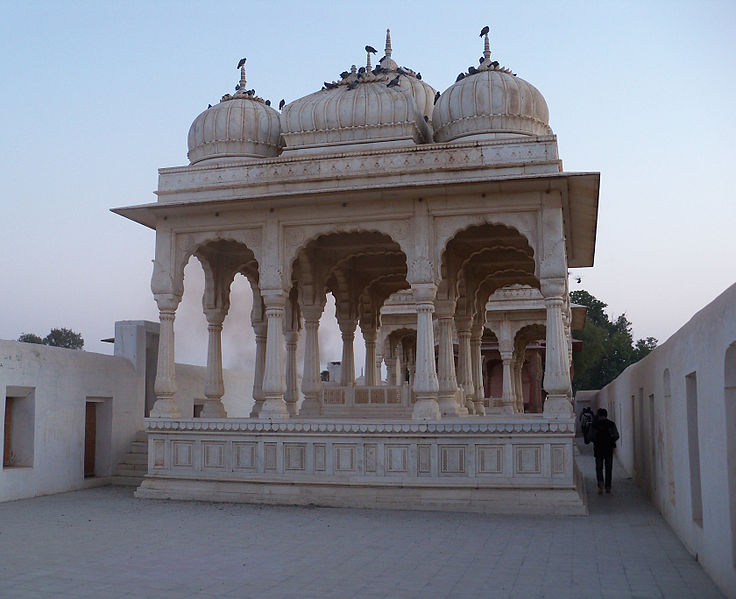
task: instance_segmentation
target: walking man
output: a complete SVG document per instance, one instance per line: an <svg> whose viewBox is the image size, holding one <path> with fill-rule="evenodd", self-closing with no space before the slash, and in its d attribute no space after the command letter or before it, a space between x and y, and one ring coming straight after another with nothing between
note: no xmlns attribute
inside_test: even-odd
<svg viewBox="0 0 736 599"><path fill-rule="evenodd" d="M590 426L588 438L594 443L594 454L596 466L596 473L598 488L598 495L602 494L604 487L607 493L611 493L611 485L613 452L616 446L616 442L619 438L619 433L614 422L607 418L608 414L606 408L599 408L597 412L597 417ZM604 466L605 468L605 480L604 477Z"/></svg>

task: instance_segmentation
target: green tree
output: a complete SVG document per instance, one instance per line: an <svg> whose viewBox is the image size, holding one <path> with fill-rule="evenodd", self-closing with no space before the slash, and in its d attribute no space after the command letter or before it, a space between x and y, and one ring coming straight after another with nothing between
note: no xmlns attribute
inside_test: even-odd
<svg viewBox="0 0 736 599"><path fill-rule="evenodd" d="M80 333L77 333L67 328L53 328L47 336L43 338L33 333L24 333L19 336L18 341L22 342L31 343L42 344L55 347L59 347L78 350L83 348L84 341Z"/></svg>
<svg viewBox="0 0 736 599"><path fill-rule="evenodd" d="M47 336L42 340L46 345L71 349L82 349L84 345L84 341L81 335L67 328L53 328Z"/></svg>
<svg viewBox="0 0 736 599"><path fill-rule="evenodd" d="M623 313L611 321L605 311L607 305L584 290L570 292L571 302L588 307L584 330L574 332L575 337L583 343L582 351L573 354L573 390L586 389L600 389L614 379L627 367L644 357L657 346L657 340L651 336L634 342L631 331L632 324Z"/></svg>

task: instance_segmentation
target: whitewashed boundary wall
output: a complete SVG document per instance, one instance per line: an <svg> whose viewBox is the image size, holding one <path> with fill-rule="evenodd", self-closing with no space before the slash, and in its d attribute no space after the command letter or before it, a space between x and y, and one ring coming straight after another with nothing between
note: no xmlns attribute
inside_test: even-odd
<svg viewBox="0 0 736 599"><path fill-rule="evenodd" d="M0 439L0 502L79 489L91 485L108 483L116 466L127 451L137 432L144 429L146 395L152 405L152 387L155 376L155 350L152 358L146 350L147 343L157 348L158 324L142 321L119 321L115 325L116 339L114 356L0 339ZM179 387L176 398L183 413L192 415L195 403L204 403L205 367L176 364ZM224 375L227 392L223 400L229 412L235 415L247 415L252 407L252 374L226 370ZM85 422L88 402L96 405L96 449L94 457L94 477L85 478Z"/></svg>
<svg viewBox="0 0 736 599"><path fill-rule="evenodd" d="M616 456L649 496L687 547L727 596L736 597L736 285L733 285L698 313L668 340L641 361L631 366L598 393L593 407L606 407L622 433Z"/></svg>

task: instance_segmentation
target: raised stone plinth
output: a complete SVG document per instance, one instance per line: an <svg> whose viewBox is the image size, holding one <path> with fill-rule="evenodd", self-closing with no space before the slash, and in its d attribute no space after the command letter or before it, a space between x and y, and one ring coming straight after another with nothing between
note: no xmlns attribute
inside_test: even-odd
<svg viewBox="0 0 736 599"><path fill-rule="evenodd" d="M573 456L574 420L549 420L535 414L521 417L493 417L422 422L400 421L343 420L325 421L303 419L280 421L244 419L148 419L149 467L145 480L137 491L136 497L299 505L311 504L350 507L464 511L494 513L585 514L585 507L576 484Z"/></svg>

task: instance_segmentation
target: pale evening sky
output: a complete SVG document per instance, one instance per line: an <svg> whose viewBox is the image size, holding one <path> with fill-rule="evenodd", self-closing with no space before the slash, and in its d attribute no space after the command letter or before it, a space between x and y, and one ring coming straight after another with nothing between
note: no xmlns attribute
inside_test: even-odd
<svg viewBox="0 0 736 599"><path fill-rule="evenodd" d="M546 98L565 170L602 172L595 267L575 270L583 287L605 302L614 316L626 311L637 337L654 336L663 341L736 279L736 186L733 180L736 82L736 2L662 2L242 2L1 2L0 178L2 182L0 339L16 339L21 332L47 333L51 327L66 326L83 333L87 350L111 353L112 347L98 340L112 336L115 319L158 319L149 284L155 232L108 212L108 208L154 202L158 168L186 164L186 135L193 118L237 83L236 61L247 55L248 82L263 98L292 100L312 92L352 64L362 64L366 43L382 49L386 27L391 28L395 60L416 70L434 87L443 92L481 53L480 27L490 25L493 57L538 88ZM185 296L177 317L177 361L205 363L207 326L201 313L201 276L190 262ZM240 281L234 285L233 307L224 328L225 365L233 368L252 355L247 287ZM340 359L334 327L324 328L321 361ZM356 364L363 354L356 342Z"/></svg>

